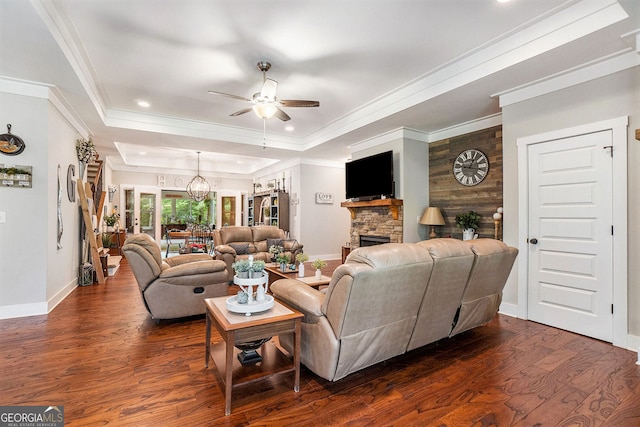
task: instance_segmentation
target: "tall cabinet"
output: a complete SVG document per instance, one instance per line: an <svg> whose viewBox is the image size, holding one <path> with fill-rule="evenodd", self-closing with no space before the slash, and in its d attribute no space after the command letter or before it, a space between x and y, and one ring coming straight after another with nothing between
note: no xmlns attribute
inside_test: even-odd
<svg viewBox="0 0 640 427"><path fill-rule="evenodd" d="M289 197L288 193L280 191L281 192L270 192L256 193L248 197L248 226L259 225L273 225L285 231L289 231Z"/></svg>

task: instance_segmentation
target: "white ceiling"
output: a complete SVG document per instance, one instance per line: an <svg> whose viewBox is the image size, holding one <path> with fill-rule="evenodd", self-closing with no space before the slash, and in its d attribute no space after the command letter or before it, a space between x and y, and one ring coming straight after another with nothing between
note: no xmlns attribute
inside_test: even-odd
<svg viewBox="0 0 640 427"><path fill-rule="evenodd" d="M201 151L201 170L213 175L254 174L280 161L344 162L350 155L349 145L401 128L419 131L425 140L442 129L499 114L500 110L497 94L635 47L635 33L640 27L640 0L512 0L504 4L493 0L244 0L0 0L0 76L54 85L87 127L103 156L109 155L113 168L174 171L194 170L197 150ZM232 118L228 115L249 105L239 100L207 94L208 89L249 98L262 87L262 75L255 64L263 59L273 63L267 76L278 81L278 99L318 99L319 108L283 108L293 118L286 123L272 117L266 123L251 113ZM147 109L137 106L139 99L151 103ZM285 131L285 125L293 125L294 131Z"/></svg>

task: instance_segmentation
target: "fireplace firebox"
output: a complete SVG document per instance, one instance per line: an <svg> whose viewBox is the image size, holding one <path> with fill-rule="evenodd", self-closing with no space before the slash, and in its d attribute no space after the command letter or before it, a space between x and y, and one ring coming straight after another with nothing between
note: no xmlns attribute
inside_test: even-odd
<svg viewBox="0 0 640 427"><path fill-rule="evenodd" d="M390 237L386 236L364 235L360 235L360 239L359 244L360 247L378 245L386 243L390 243Z"/></svg>

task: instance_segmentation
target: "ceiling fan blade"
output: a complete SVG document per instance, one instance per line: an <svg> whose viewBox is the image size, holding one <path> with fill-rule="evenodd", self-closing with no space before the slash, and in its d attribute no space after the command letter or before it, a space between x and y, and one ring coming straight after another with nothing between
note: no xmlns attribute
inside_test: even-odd
<svg viewBox="0 0 640 427"><path fill-rule="evenodd" d="M319 107L320 104L319 101L303 100L280 100L278 101L282 106L289 107Z"/></svg>
<svg viewBox="0 0 640 427"><path fill-rule="evenodd" d="M260 94L262 98L267 98L272 101L275 100L276 92L278 83L274 80L266 78L265 80Z"/></svg>
<svg viewBox="0 0 640 427"><path fill-rule="evenodd" d="M284 111L279 108L277 108L277 110L275 114L273 115L283 121L287 121L291 119Z"/></svg>
<svg viewBox="0 0 640 427"><path fill-rule="evenodd" d="M253 101L249 99L241 96L224 93L220 92L212 91L208 91L209 94L217 95L245 101L250 102L252 102Z"/></svg>
<svg viewBox="0 0 640 427"><path fill-rule="evenodd" d="M249 107L235 112L229 115L232 116L238 116L246 113L250 111L252 111L253 107Z"/></svg>

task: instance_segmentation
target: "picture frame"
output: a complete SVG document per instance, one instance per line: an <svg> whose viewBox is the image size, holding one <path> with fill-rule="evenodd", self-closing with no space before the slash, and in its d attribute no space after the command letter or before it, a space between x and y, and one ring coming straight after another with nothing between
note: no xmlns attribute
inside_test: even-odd
<svg viewBox="0 0 640 427"><path fill-rule="evenodd" d="M267 182L267 187L270 189L275 189L276 185L276 179L272 179Z"/></svg>

